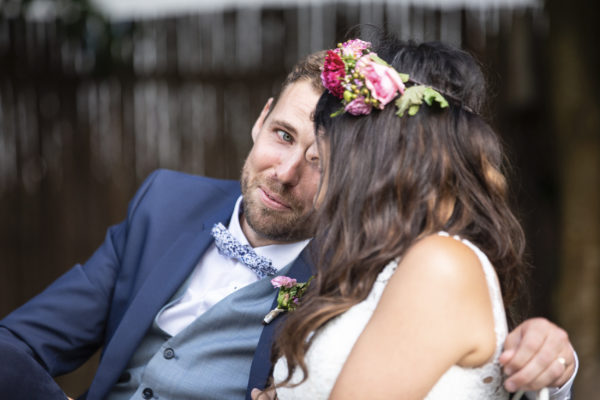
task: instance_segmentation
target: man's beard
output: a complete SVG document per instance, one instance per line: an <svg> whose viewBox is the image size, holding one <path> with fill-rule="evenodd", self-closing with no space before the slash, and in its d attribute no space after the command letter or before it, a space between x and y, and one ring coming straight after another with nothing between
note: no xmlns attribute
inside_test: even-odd
<svg viewBox="0 0 600 400"><path fill-rule="evenodd" d="M268 178L261 182L255 178L251 181L244 167L241 184L243 199L242 205L244 218L252 230L261 236L272 241L284 242L295 242L312 237L314 229L314 217L315 213L312 208L307 212L303 209L302 205L293 195L288 187ZM288 212L283 212L271 209L262 205L259 201L250 196L250 192L256 193L259 183L273 193L278 195L292 209Z"/></svg>

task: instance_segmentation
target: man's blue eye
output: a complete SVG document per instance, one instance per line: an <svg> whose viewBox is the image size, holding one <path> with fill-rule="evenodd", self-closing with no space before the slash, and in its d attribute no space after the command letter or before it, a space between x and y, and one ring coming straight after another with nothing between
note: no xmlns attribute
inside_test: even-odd
<svg viewBox="0 0 600 400"><path fill-rule="evenodd" d="M284 131L280 130L276 131L281 138L281 139L287 142L291 142L293 139L293 137L288 133Z"/></svg>

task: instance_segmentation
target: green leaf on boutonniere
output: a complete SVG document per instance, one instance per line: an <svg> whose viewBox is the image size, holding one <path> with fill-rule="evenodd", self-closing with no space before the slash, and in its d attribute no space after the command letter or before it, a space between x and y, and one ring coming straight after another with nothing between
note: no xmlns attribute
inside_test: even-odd
<svg viewBox="0 0 600 400"><path fill-rule="evenodd" d="M304 295L312 278L312 276L307 282L301 283L295 283L289 286L280 286L278 295L277 299L278 307L276 308L282 309L286 311L292 311L298 306L300 298Z"/></svg>
<svg viewBox="0 0 600 400"><path fill-rule="evenodd" d="M271 282L275 288L280 288L277 297L277 307L269 312L263 319L263 324L268 324L282 312L295 310L299 303L300 298L304 295L313 277L310 278L307 282L299 283L294 279L284 276L279 276L272 279Z"/></svg>

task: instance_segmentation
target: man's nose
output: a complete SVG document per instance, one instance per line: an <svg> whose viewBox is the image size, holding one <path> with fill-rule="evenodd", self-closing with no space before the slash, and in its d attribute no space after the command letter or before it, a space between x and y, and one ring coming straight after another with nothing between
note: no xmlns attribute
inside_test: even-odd
<svg viewBox="0 0 600 400"><path fill-rule="evenodd" d="M319 154L316 141L302 152L295 153L291 156L281 159L279 164L276 169L276 173L277 177L281 183L293 186L297 184L301 179L303 174L307 168L318 168L319 164Z"/></svg>
<svg viewBox="0 0 600 400"><path fill-rule="evenodd" d="M283 184L286 184L291 186L295 186L300 180L302 172L305 162L303 155L299 154L293 154L281 159L275 170L277 179Z"/></svg>

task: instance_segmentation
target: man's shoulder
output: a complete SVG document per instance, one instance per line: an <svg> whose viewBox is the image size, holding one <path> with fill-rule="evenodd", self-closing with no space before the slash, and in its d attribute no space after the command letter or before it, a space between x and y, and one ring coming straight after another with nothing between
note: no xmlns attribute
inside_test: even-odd
<svg viewBox="0 0 600 400"><path fill-rule="evenodd" d="M153 180L153 183L161 186L181 187L185 188L194 187L211 187L218 190L222 190L227 192L234 191L239 191L239 181L213 178L209 177L165 169L157 169L146 179Z"/></svg>
<svg viewBox="0 0 600 400"><path fill-rule="evenodd" d="M140 207L149 210L168 210L175 212L179 207L183 212L191 207L221 206L219 204L234 203L240 194L240 185L238 181L211 178L164 169L159 169L150 174L141 185L129 205L129 215Z"/></svg>
<svg viewBox="0 0 600 400"><path fill-rule="evenodd" d="M236 197L240 195L240 185L238 181L212 178L164 169L158 169L149 175L139 188L138 194L143 196L157 194L161 197L196 198L201 197L228 196L234 196Z"/></svg>

